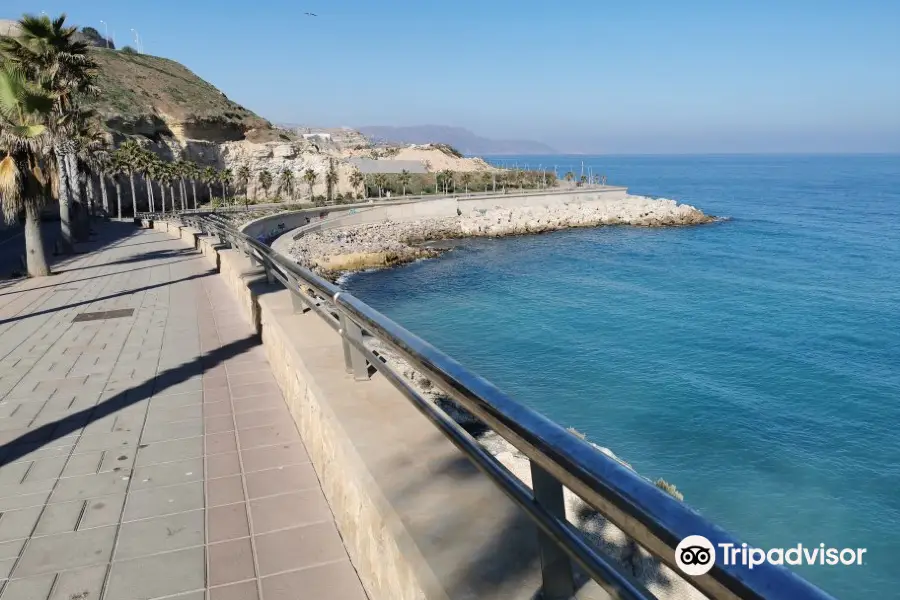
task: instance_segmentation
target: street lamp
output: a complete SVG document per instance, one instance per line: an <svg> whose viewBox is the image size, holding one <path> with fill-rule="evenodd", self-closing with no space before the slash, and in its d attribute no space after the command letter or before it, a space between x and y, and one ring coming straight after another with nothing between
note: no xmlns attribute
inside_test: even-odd
<svg viewBox="0 0 900 600"><path fill-rule="evenodd" d="M137 47L137 51L143 55L143 51L141 43L139 34L136 30L132 28L131 31L133 32L135 40L135 43Z"/></svg>
<svg viewBox="0 0 900 600"><path fill-rule="evenodd" d="M108 28L108 24L103 20L99 21L103 24L105 32L105 36L106 46L108 50L110 47L109 35Z"/></svg>

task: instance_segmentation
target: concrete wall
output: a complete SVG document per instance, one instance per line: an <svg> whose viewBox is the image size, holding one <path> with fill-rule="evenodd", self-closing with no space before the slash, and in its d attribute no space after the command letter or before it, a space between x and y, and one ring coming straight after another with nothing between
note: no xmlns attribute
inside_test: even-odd
<svg viewBox="0 0 900 600"><path fill-rule="evenodd" d="M257 326L274 373L318 475L352 561L371 600L535 600L540 588L540 567L536 547L536 530L530 521L402 396L378 373L369 381L357 382L344 371L341 338L314 313L294 314L289 291L266 284L263 274L238 252L221 248L216 239L161 221L153 225L197 247L237 296L248 320ZM576 598L604 600L609 597L591 581L582 586Z"/></svg>
<svg viewBox="0 0 900 600"><path fill-rule="evenodd" d="M254 237L278 238L271 246L281 253L290 245L290 240L299 235L326 228L337 228L386 221L411 221L428 218L450 217L481 209L501 208L515 206L546 206L594 201L604 199L619 199L627 196L627 187L605 187L601 188L577 188L572 190L479 196L442 198L430 200L404 200L329 207L288 212L265 217L252 221L242 228L245 233Z"/></svg>

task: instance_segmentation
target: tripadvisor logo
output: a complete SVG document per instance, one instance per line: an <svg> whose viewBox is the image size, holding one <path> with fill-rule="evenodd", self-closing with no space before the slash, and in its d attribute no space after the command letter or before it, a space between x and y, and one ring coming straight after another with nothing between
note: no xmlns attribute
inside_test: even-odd
<svg viewBox="0 0 900 600"><path fill-rule="evenodd" d="M868 550L864 548L848 548L838 549L820 544L816 547L805 547L801 544L788 548L774 548L767 550L751 547L746 544L720 543L715 547L705 536L692 535L683 539L675 549L675 560L678 568L684 573L693 577L709 573L718 559L723 566L740 565L752 568L767 563L774 565L823 565L832 566L843 565L847 566L863 564L863 556Z"/></svg>

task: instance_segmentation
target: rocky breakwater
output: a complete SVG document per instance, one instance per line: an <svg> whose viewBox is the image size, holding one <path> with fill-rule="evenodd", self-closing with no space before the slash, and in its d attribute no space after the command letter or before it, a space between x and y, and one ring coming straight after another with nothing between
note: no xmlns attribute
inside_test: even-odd
<svg viewBox="0 0 900 600"><path fill-rule="evenodd" d="M620 225L647 227L663 227L696 225L714 222L716 218L705 214L697 208L666 199L655 199L639 196L627 196L621 199L593 201L549 206L525 206L509 208L475 209L454 217L432 218L409 222L384 222L326 230L306 235L295 241L291 248L291 256L301 264L331 278L347 272L392 266L439 255L443 250L424 243L438 240L471 237L496 237L545 233L569 228Z"/></svg>

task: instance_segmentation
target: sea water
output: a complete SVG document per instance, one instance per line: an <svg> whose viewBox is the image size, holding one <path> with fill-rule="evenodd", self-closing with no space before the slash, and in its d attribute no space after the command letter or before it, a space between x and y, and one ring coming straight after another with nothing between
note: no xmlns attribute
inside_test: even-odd
<svg viewBox="0 0 900 600"><path fill-rule="evenodd" d="M863 566L801 567L797 571L841 599L898 597L900 543L900 156L710 156L702 157L502 157L494 162L574 171L607 176L609 184L627 185L631 193L672 198L732 220L699 227L655 229L609 227L512 238L467 240L441 258L348 278L346 288L499 386L515 398L617 453L643 475L673 482L693 508L754 546L768 548L798 545L868 548Z"/></svg>

